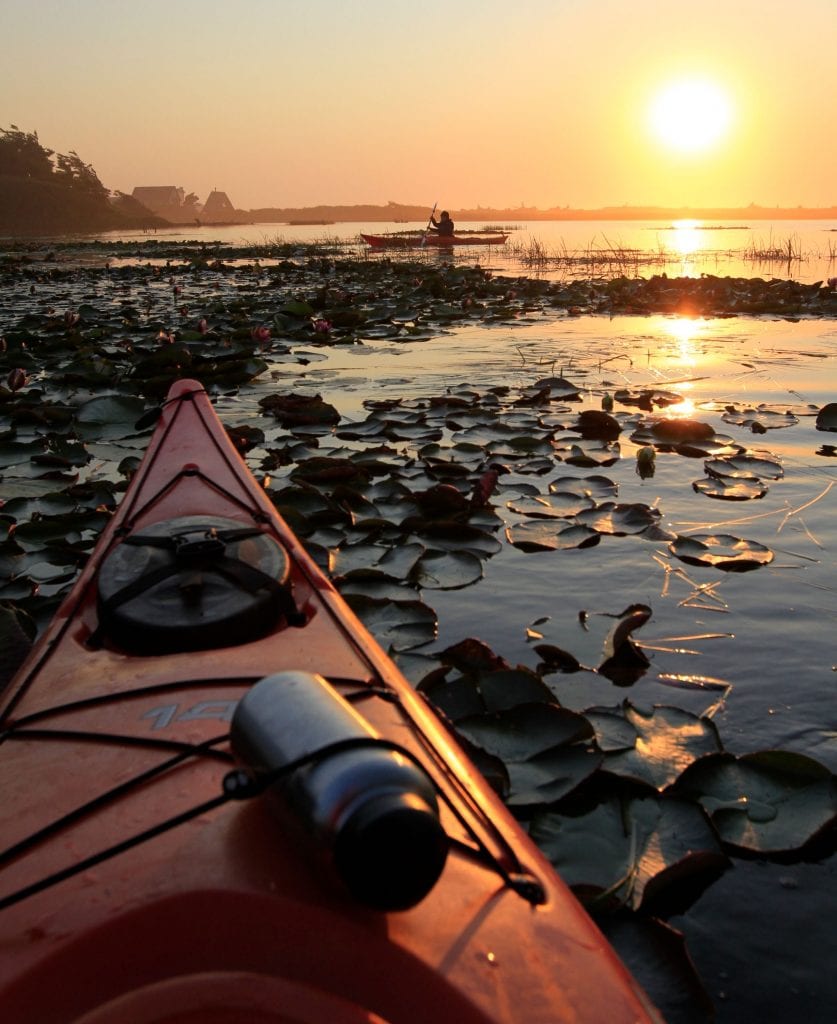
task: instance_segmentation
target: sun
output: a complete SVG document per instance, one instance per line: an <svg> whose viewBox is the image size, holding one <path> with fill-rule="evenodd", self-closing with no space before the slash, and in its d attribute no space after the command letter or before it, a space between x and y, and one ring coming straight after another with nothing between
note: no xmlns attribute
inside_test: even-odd
<svg viewBox="0 0 837 1024"><path fill-rule="evenodd" d="M683 79L671 82L661 88L652 101L648 111L649 125L654 136L667 147L682 153L696 153L713 148L723 140L729 131L732 119L732 106L729 96L718 84L702 79Z"/></svg>

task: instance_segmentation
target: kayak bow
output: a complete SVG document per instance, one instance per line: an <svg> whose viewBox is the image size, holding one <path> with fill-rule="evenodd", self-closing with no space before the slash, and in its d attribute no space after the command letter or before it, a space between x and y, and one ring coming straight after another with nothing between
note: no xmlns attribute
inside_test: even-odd
<svg viewBox="0 0 837 1024"><path fill-rule="evenodd" d="M246 468L198 382L184 380L173 385L139 469L74 587L6 691L0 713L0 778L3 795L0 864L0 1001L7 1024L152 1024L288 1024L423 1024L432 1019L460 1024L660 1021L659 1017L582 908L476 771L441 722L406 681L318 569Z"/></svg>

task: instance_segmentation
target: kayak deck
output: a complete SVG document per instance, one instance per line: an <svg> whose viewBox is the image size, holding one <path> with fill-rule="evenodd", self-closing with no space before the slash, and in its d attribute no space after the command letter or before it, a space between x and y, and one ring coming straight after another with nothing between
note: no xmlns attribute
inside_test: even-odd
<svg viewBox="0 0 837 1024"><path fill-rule="evenodd" d="M232 447L201 385L183 380L173 386L140 468L75 586L4 695L0 721L0 774L5 796L0 816L0 944L0 989L6 1022L97 1024L120 1021L384 1022L418 1024L434 1017L461 1023L660 1020L589 918L484 782L435 715L406 682L308 556ZM313 848L305 827L276 812L270 798L251 789L230 744L230 723L241 699L260 679L287 669L321 675L382 736L422 769L434 786L449 848L442 875L426 897L407 910L383 912L358 903L335 876L329 852ZM285 588L292 601L259 636L209 648L143 654L117 643L103 626L99 578L113 553L167 521L209 512L272 539L288 555Z"/></svg>

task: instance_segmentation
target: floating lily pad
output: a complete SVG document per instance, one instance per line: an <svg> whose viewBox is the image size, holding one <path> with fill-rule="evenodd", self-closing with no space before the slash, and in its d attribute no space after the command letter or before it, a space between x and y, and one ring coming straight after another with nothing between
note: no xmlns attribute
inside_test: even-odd
<svg viewBox="0 0 837 1024"><path fill-rule="evenodd" d="M711 498L723 500L738 501L761 499L768 491L768 486L759 480L749 478L728 478L712 476L693 481L692 486L695 491Z"/></svg>
<svg viewBox="0 0 837 1024"><path fill-rule="evenodd" d="M597 746L603 753L608 754L621 751L629 751L634 749L639 735L636 729L627 718L623 707L604 708L603 706L585 709L584 715L593 727Z"/></svg>
<svg viewBox="0 0 837 1024"><path fill-rule="evenodd" d="M448 552L432 551L426 553L419 559L411 573L411 581L420 588L451 590L460 589L473 584L482 578L484 573L482 560L469 551L452 551Z"/></svg>
<svg viewBox="0 0 837 1024"><path fill-rule="evenodd" d="M715 725L708 719L674 707L659 706L645 710L626 702L623 709L625 720L636 732L636 742L632 748L613 751L606 755L604 767L609 772L643 782L661 790L671 785L690 765L703 756L721 751L722 745Z"/></svg>
<svg viewBox="0 0 837 1024"><path fill-rule="evenodd" d="M640 534L659 525L661 518L660 510L641 503L625 504L618 504L611 502L606 502L587 511L580 512L576 517L577 522L605 535L620 536Z"/></svg>
<svg viewBox="0 0 837 1024"><path fill-rule="evenodd" d="M583 511L595 509L595 502L590 498L573 494L555 493L548 496L539 495L527 498L517 499L507 502L507 507L515 513L531 518L551 519L572 517Z"/></svg>
<svg viewBox="0 0 837 1024"><path fill-rule="evenodd" d="M764 430L790 427L797 424L800 420L793 413L775 410L760 404L756 409L732 410L725 412L721 418L726 422L738 426L753 428L755 426Z"/></svg>
<svg viewBox="0 0 837 1024"><path fill-rule="evenodd" d="M443 550L468 551L480 557L489 557L500 551L503 545L489 532L463 523L442 521L416 524L412 528L431 547Z"/></svg>
<svg viewBox="0 0 837 1024"><path fill-rule="evenodd" d="M559 494L557 493L579 495L595 499L607 499L615 497L618 491L618 483L603 475L590 475L578 477L563 476L551 481L548 486L550 493Z"/></svg>
<svg viewBox="0 0 837 1024"><path fill-rule="evenodd" d="M713 1003L698 975L692 962L682 933L663 921L643 915L620 913L601 917L598 923L608 941L665 1019L673 1024L706 1024L716 1018Z"/></svg>
<svg viewBox="0 0 837 1024"><path fill-rule="evenodd" d="M636 406L644 410L651 411L655 406L662 407L676 404L682 401L682 395L677 393L663 390L653 389L638 390L618 389L614 394L614 399L624 405Z"/></svg>
<svg viewBox="0 0 837 1024"><path fill-rule="evenodd" d="M699 801L710 815L723 841L732 847L764 854L787 852L799 849L837 821L837 783L833 774L819 762L800 754L780 751L766 751L739 757L724 753L696 763L681 778L676 788L679 793Z"/></svg>
<svg viewBox="0 0 837 1024"><path fill-rule="evenodd" d="M336 424L340 421L340 415L335 407L325 402L319 395L311 396L292 394L281 395L272 394L260 399L259 405L277 419L283 427L290 428L302 426L323 425L328 426Z"/></svg>
<svg viewBox="0 0 837 1024"><path fill-rule="evenodd" d="M777 480L783 477L784 471L781 465L776 459L750 453L743 453L729 457L709 460L703 464L708 475L716 477L727 477L737 479L764 479Z"/></svg>
<svg viewBox="0 0 837 1024"><path fill-rule="evenodd" d="M436 612L419 600L395 601L380 600L350 595L346 596L347 603L384 648L402 651L434 641L437 630Z"/></svg>
<svg viewBox="0 0 837 1024"><path fill-rule="evenodd" d="M520 525L511 526L506 529L506 537L509 543L525 552L566 550L573 548L584 548L598 544L601 538L599 533L586 526L569 523L563 526L556 520L527 522Z"/></svg>
<svg viewBox="0 0 837 1024"><path fill-rule="evenodd" d="M698 441L705 441L714 437L715 433L714 428L709 424L700 421L689 419L664 418L646 425L654 439L670 444L680 444Z"/></svg>
<svg viewBox="0 0 837 1024"><path fill-rule="evenodd" d="M569 465L574 465L582 467L605 466L613 465L620 457L620 447L618 442L603 441L578 437L563 437L553 442L556 456Z"/></svg>
<svg viewBox="0 0 837 1024"><path fill-rule="evenodd" d="M592 737L592 728L583 716L551 704L537 703L518 705L502 712L465 719L457 722L457 731L468 739L472 744L502 760L508 772L511 785L507 803L519 808L548 804L560 799L576 788L598 768L601 758L589 745L577 746L578 742Z"/></svg>
<svg viewBox="0 0 837 1024"><path fill-rule="evenodd" d="M569 381L561 377L550 377L540 379L532 386L532 390L539 393L547 389L550 401L575 401L580 399L580 389Z"/></svg>
<svg viewBox="0 0 837 1024"><path fill-rule="evenodd" d="M585 813L573 817L552 810L536 815L530 827L531 836L575 893L586 902L639 909L645 901L657 897L670 885L686 877L717 870L727 862L706 815L693 803L664 796L620 797L613 795L603 800Z"/></svg>
<svg viewBox="0 0 837 1024"><path fill-rule="evenodd" d="M744 572L754 570L772 562L774 555L770 549L757 542L726 535L697 534L692 536L679 536L668 546L671 553L686 563L700 566L713 567L726 571Z"/></svg>

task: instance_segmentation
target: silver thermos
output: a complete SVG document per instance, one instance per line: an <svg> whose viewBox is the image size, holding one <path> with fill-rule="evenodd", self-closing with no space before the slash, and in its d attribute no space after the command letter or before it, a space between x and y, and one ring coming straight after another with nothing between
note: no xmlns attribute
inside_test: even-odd
<svg viewBox="0 0 837 1024"><path fill-rule="evenodd" d="M432 888L444 868L449 840L440 822L435 789L427 774L410 758L386 745L372 727L323 677L309 672L287 671L264 678L254 685L237 705L231 725L231 741L235 756L258 781L269 782L268 790L282 809L297 818L312 841L324 850L337 873L356 899L371 907L386 911L407 909L421 901Z"/></svg>

